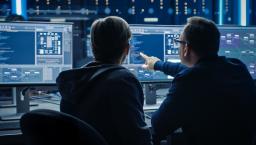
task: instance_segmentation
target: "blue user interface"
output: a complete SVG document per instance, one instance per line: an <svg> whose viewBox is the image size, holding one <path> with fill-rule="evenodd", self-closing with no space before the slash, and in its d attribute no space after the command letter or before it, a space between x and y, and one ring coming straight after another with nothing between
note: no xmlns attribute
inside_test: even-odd
<svg viewBox="0 0 256 145"><path fill-rule="evenodd" d="M68 23L59 24L55 23L25 22L4 22L0 24L0 84L54 84L59 73L64 70L71 69L72 67L72 24Z"/></svg>

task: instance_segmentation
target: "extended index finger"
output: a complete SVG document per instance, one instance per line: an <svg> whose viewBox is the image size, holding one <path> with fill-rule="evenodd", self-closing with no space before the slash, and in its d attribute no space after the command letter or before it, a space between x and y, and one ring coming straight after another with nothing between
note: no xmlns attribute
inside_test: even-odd
<svg viewBox="0 0 256 145"><path fill-rule="evenodd" d="M141 52L140 53L140 57L141 55L144 59L148 59L150 57L145 54Z"/></svg>

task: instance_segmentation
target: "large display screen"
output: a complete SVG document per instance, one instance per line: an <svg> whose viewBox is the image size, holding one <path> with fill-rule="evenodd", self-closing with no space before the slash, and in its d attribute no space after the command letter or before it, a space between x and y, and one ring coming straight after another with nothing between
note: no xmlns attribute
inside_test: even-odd
<svg viewBox="0 0 256 145"><path fill-rule="evenodd" d="M55 84L56 78L61 71L73 68L72 67L72 23L54 23L32 22L4 22L0 24L0 84L8 84L12 85L23 84Z"/></svg>

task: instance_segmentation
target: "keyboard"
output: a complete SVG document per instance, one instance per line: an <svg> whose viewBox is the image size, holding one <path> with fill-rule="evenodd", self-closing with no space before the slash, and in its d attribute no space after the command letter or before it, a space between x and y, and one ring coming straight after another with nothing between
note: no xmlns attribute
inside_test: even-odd
<svg viewBox="0 0 256 145"><path fill-rule="evenodd" d="M11 108L16 107L16 104L10 103L4 103L6 104L2 103L0 104L0 108ZM37 106L40 104L36 103L30 102L30 106Z"/></svg>
<svg viewBox="0 0 256 145"><path fill-rule="evenodd" d="M7 130L19 130L20 128L20 126L19 121L1 121L0 124L0 131Z"/></svg>
<svg viewBox="0 0 256 145"><path fill-rule="evenodd" d="M13 114L4 116L0 116L0 120L5 121L11 121L16 120L20 120L21 116L25 113L15 113L17 114Z"/></svg>

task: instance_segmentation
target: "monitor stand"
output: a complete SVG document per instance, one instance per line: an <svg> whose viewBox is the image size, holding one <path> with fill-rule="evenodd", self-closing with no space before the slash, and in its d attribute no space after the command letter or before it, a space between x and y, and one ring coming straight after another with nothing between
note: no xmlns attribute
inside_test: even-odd
<svg viewBox="0 0 256 145"><path fill-rule="evenodd" d="M27 112L29 112L30 108L29 101L29 97L27 93L23 94L22 95L22 90L26 88L27 87L15 87L13 88L14 102L16 102L16 113L14 114L2 116L0 116L0 120L6 121L9 120L16 120L20 119L23 114Z"/></svg>
<svg viewBox="0 0 256 145"><path fill-rule="evenodd" d="M156 96L156 91L157 89L155 85L153 84L144 84L145 90L145 96L146 104L148 105L152 105L156 104L157 97Z"/></svg>
<svg viewBox="0 0 256 145"><path fill-rule="evenodd" d="M11 95L12 100L11 101L10 99L11 103L4 104L0 104L0 108L9 108L16 107L17 101L16 103L16 98L17 94L16 96L17 88L15 87L10 88L12 89L12 97ZM33 102L31 103L30 101L30 106L38 106L38 104Z"/></svg>

